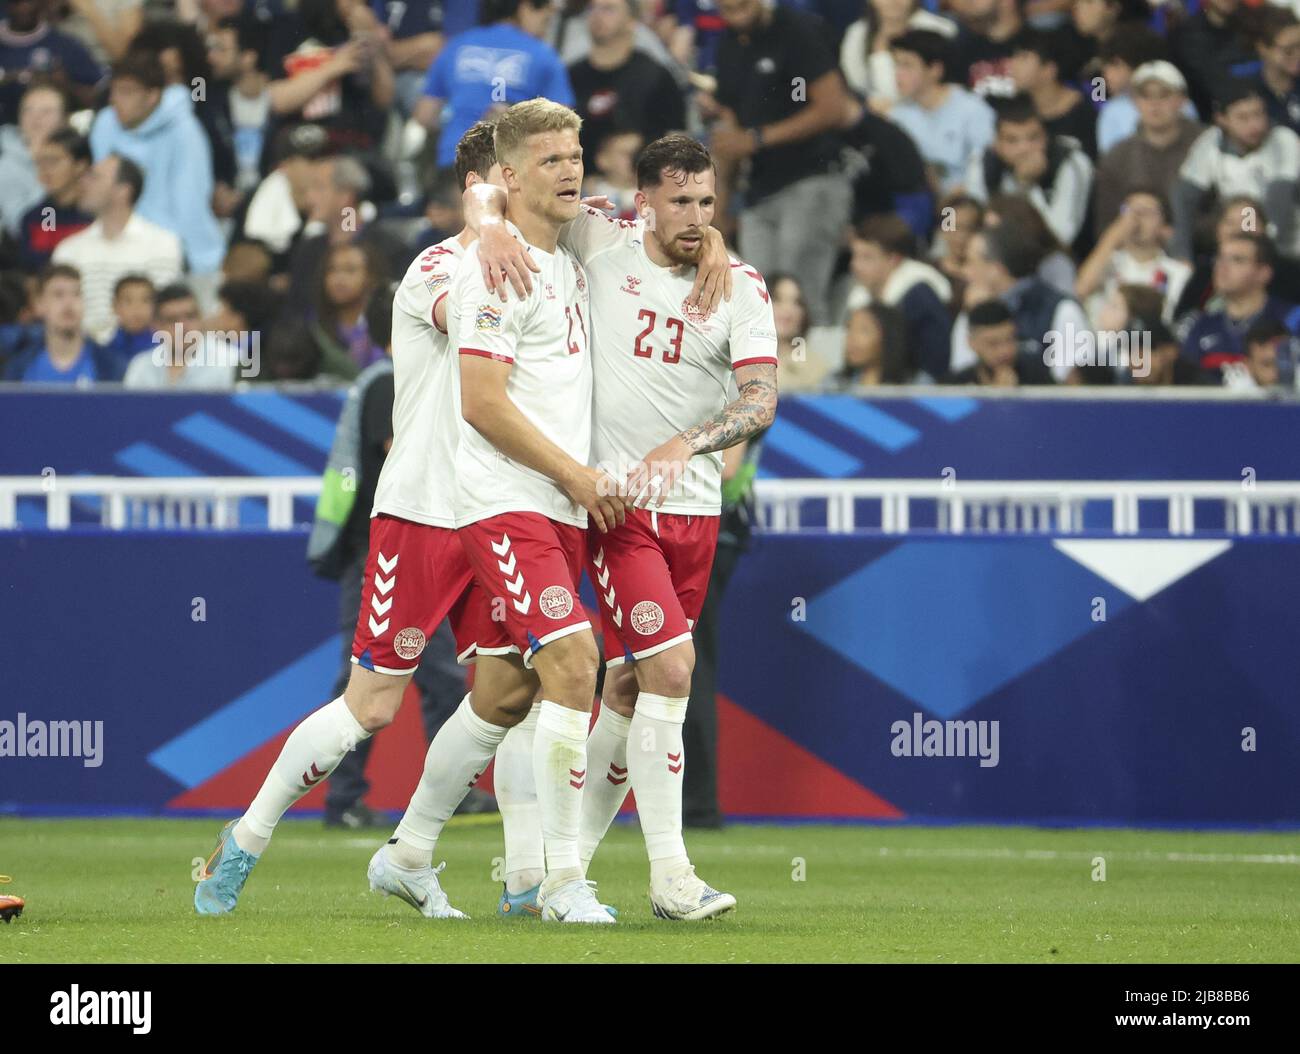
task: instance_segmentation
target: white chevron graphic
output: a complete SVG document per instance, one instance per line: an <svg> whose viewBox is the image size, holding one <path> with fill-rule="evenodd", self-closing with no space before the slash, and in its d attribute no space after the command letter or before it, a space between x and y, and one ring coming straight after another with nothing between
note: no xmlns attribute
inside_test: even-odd
<svg viewBox="0 0 1300 1054"><path fill-rule="evenodd" d="M512 601L513 605L521 614L528 614L531 606L531 597L530 593L525 592L523 596L522 600L516 600Z"/></svg>
<svg viewBox="0 0 1300 1054"><path fill-rule="evenodd" d="M393 597L381 602L378 597L372 594L372 607L377 615L383 616L387 614L393 603Z"/></svg>
<svg viewBox="0 0 1300 1054"><path fill-rule="evenodd" d="M511 593L517 596L522 592L525 582L521 572L513 581L507 579L505 584Z"/></svg>
<svg viewBox="0 0 1300 1054"><path fill-rule="evenodd" d="M381 623L377 623L373 615L369 616L369 627L372 633L377 636L386 632L390 624L391 619L386 619Z"/></svg>
<svg viewBox="0 0 1300 1054"><path fill-rule="evenodd" d="M513 575L516 567L516 560L515 556L512 552L508 562L498 561L498 568L507 576Z"/></svg>
<svg viewBox="0 0 1300 1054"><path fill-rule="evenodd" d="M395 576L386 580L381 578L377 571L374 578L374 585L382 594L387 595L392 589L395 583Z"/></svg>
<svg viewBox="0 0 1300 1054"><path fill-rule="evenodd" d="M608 586L610 572L608 568L604 568L597 575L598 584L602 589Z"/></svg>
<svg viewBox="0 0 1300 1054"><path fill-rule="evenodd" d="M593 563L598 567L603 567L604 561L604 557L603 546L593 558Z"/></svg>
<svg viewBox="0 0 1300 1054"><path fill-rule="evenodd" d="M387 560L381 550L377 555L379 566L385 574L390 574L397 565L400 554L396 554L389 560Z"/></svg>
<svg viewBox="0 0 1300 1054"><path fill-rule="evenodd" d="M1233 542L1226 540L1117 539L1113 540L1058 539L1053 542L1055 548L1140 602L1144 602L1231 548Z"/></svg>
<svg viewBox="0 0 1300 1054"><path fill-rule="evenodd" d="M606 605L612 609L616 606L616 592L612 587L604 597Z"/></svg>
<svg viewBox="0 0 1300 1054"><path fill-rule="evenodd" d="M504 556L510 550L511 542L508 536L503 534L501 543L490 543L492 549L497 556Z"/></svg>
<svg viewBox="0 0 1300 1054"><path fill-rule="evenodd" d="M614 611L612 616L615 622L616 626L621 626L623 619L623 614L620 605Z"/></svg>

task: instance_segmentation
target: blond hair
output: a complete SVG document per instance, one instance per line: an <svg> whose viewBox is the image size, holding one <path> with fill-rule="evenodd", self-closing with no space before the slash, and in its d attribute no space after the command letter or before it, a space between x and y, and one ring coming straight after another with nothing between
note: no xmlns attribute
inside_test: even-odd
<svg viewBox="0 0 1300 1054"><path fill-rule="evenodd" d="M495 126L494 137L497 159L504 165L516 166L528 137L533 135L551 132L571 131L578 132L581 126L581 119L575 111L561 104L540 97L514 104L498 116Z"/></svg>

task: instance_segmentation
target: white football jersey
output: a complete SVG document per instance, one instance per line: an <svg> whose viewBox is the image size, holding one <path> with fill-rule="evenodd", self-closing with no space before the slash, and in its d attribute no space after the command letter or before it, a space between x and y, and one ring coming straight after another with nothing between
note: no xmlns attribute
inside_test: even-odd
<svg viewBox="0 0 1300 1054"><path fill-rule="evenodd" d="M521 301L511 289L506 303L484 285L476 243L467 251L448 300L448 328L452 347L462 356L479 355L511 364L506 394L530 422L580 464L590 463L592 385L588 283L581 265L562 248L551 254L530 245L529 251L541 270L532 276L532 293ZM536 512L563 523L586 527L587 511L575 503L549 478L508 458L458 415L460 440L456 461L456 519L458 527L506 512ZM457 371L457 405L459 409L459 375Z"/></svg>
<svg viewBox="0 0 1300 1054"><path fill-rule="evenodd" d="M676 434L709 420L733 398L732 370L746 364L777 363L777 340L770 296L759 273L733 258L733 294L708 317L685 309L696 269L657 266L645 252L643 223L613 219L585 206L581 214L562 229L560 242L582 261L593 284L592 308L594 388L593 463L620 481L649 453ZM718 515L721 510L722 453L716 452L691 457L686 471L662 504L661 511L689 515Z"/></svg>
<svg viewBox="0 0 1300 1054"><path fill-rule="evenodd" d="M466 250L454 236L424 251L409 267L394 297L392 325L392 352L394 371L393 441L377 484L372 515L383 513L436 527L455 528L453 460L458 442L459 404L455 397L456 357L450 353L447 335L437 328L433 315L437 302L448 294Z"/></svg>

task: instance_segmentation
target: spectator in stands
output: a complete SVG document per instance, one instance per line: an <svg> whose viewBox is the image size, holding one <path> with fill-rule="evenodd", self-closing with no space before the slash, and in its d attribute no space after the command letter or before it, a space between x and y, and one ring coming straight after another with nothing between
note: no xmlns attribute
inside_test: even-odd
<svg viewBox="0 0 1300 1054"><path fill-rule="evenodd" d="M101 381L116 381L121 379L121 365L83 334L83 304L80 278L75 268L55 263L49 266L39 277L37 289L37 308L43 323L43 342L8 361L4 377L6 381L29 383L58 383L84 385Z"/></svg>
<svg viewBox="0 0 1300 1054"><path fill-rule="evenodd" d="M366 311L377 290L385 286L384 266L373 248L363 243L342 243L330 247L325 253L319 272L314 333L322 354L321 372L350 379L384 355L384 350L371 339L367 326Z"/></svg>
<svg viewBox="0 0 1300 1054"><path fill-rule="evenodd" d="M993 146L974 159L967 171L963 186L968 194L982 202L995 193L1023 194L1040 212L1055 237L1064 245L1072 245L1081 232L1087 211L1093 172L1091 163L1076 141L1068 137L1050 136L1031 99L1023 94L999 105Z"/></svg>
<svg viewBox="0 0 1300 1054"><path fill-rule="evenodd" d="M18 236L21 221L28 211L46 196L36 168L35 157L41 145L53 134L66 125L66 100L62 91L47 82L35 82L23 94L18 109L18 124L0 126L0 218L0 225L7 234Z"/></svg>
<svg viewBox="0 0 1300 1054"><path fill-rule="evenodd" d="M768 277L767 286L771 297L778 342L778 359L784 391L793 392L815 390L820 386L828 371L825 363L810 351L807 338L811 325L810 316L802 285L792 274L777 273Z"/></svg>
<svg viewBox="0 0 1300 1054"><path fill-rule="evenodd" d="M1037 277L1066 295L1073 295L1076 277L1076 268L1073 258L1048 227L1040 212L1024 196L1000 194L990 197L984 211L984 227L992 227L1006 223L1030 243L1038 261L1035 271Z"/></svg>
<svg viewBox="0 0 1300 1054"><path fill-rule="evenodd" d="M1270 227L1267 213L1257 199L1247 196L1236 196L1226 199L1216 214L1212 231L1197 230L1206 236L1196 239L1195 267L1175 310L1175 318L1181 318L1191 312L1203 311L1214 294L1214 271L1219 249L1227 239L1238 233L1254 234L1268 231ZM1300 262L1274 254L1273 279L1269 286L1269 294L1285 302L1300 303Z"/></svg>
<svg viewBox="0 0 1300 1054"><path fill-rule="evenodd" d="M459 232L463 227L462 197L458 190L454 172L434 168L424 196L425 206L424 221L407 241L406 260L411 261L429 247Z"/></svg>
<svg viewBox="0 0 1300 1054"><path fill-rule="evenodd" d="M1148 63L1163 61L1167 50L1164 39L1144 27L1127 25L1124 31L1103 45L1098 56L1104 85L1104 100L1098 113L1096 127L1098 152L1103 157L1119 143L1139 131L1140 116L1133 95L1133 74ZM1189 101L1183 99L1182 114L1190 120L1196 120L1196 111ZM1084 0L1091 4L1097 0Z"/></svg>
<svg viewBox="0 0 1300 1054"><path fill-rule="evenodd" d="M569 68L585 59L590 53L593 43L589 13L590 0L564 0L557 4L559 15L550 22L545 39L558 53L565 67ZM669 71L680 88L684 89L689 82L689 69L675 58L662 37L642 20L642 8L640 0L633 3L634 19L631 29L635 48Z"/></svg>
<svg viewBox="0 0 1300 1054"><path fill-rule="evenodd" d="M209 31L207 39L207 59L214 77L209 89L207 105L220 113L216 125L229 134L233 165L229 184L240 196L252 193L259 183L266 135L271 119L269 80L258 64L257 37L257 22L250 17L224 18ZM224 214L231 214L239 205L226 204Z"/></svg>
<svg viewBox="0 0 1300 1054"><path fill-rule="evenodd" d="M717 103L722 107L710 141L718 171L719 215L725 215L727 198L742 162L749 160L746 206L740 217L739 244L742 256L763 275L784 268L800 275L812 322L821 325L829 319L828 292L840 241L851 214L852 194L848 181L837 170L842 142L839 133L847 115L848 96L832 50L825 44L825 24L814 16L761 0L721 0L720 11L728 27L719 49Z"/></svg>
<svg viewBox="0 0 1300 1054"><path fill-rule="evenodd" d="M283 59L284 76L273 79L269 87L270 106L277 121L286 124L304 120L325 129L333 150L361 156L374 155L386 128L388 111L396 98L394 74L388 59L383 30L372 11L362 0L299 0L298 13L302 27L295 46Z"/></svg>
<svg viewBox="0 0 1300 1054"><path fill-rule="evenodd" d="M1172 192L1174 219L1173 254L1184 259L1191 259L1194 224L1210 196L1251 195L1261 200L1275 224L1273 236L1280 250L1291 255L1300 254L1300 224L1297 220L1296 184L1300 177L1300 138L1287 127L1272 126L1258 88L1246 81L1235 81L1223 88L1215 103L1216 127L1205 130L1193 144L1181 168Z"/></svg>
<svg viewBox="0 0 1300 1054"><path fill-rule="evenodd" d="M851 245L851 271L856 283L849 296L847 306L850 310L876 302L899 310L903 319L908 372L923 372L928 378L936 380L947 374L950 351L951 314L948 307L952 292L950 283L935 267L916 259L916 239L903 220L896 216L883 215L867 219L855 232Z"/></svg>
<svg viewBox="0 0 1300 1054"><path fill-rule="evenodd" d="M1258 85L1270 118L1274 125L1287 127L1300 134L1300 20L1290 11L1266 6L1259 11L1260 28L1255 47L1260 59L1260 73Z"/></svg>
<svg viewBox="0 0 1300 1054"><path fill-rule="evenodd" d="M931 250L931 259L954 288L953 302L961 302L960 290L964 288L967 253L971 237L982 228L984 220L984 206L978 201L966 194L955 194L943 199L939 209L939 220Z"/></svg>
<svg viewBox="0 0 1300 1054"><path fill-rule="evenodd" d="M97 63L104 64L116 61L125 55L132 39L143 24L145 1L141 0L68 0L68 15L61 20L59 27L61 31L75 38L85 46Z"/></svg>
<svg viewBox="0 0 1300 1054"><path fill-rule="evenodd" d="M11 124L17 119L20 99L33 79L38 78L55 85L74 99L78 108L91 105L103 75L101 67L78 40L55 28L46 18L52 5L49 0L8 0L5 9L6 18L0 21L0 70L15 71L15 75L0 77L0 124Z"/></svg>
<svg viewBox="0 0 1300 1054"><path fill-rule="evenodd" d="M1274 249L1265 235L1234 233L1221 242L1214 269L1215 299L1208 310L1195 321L1183 341L1182 355L1211 379L1222 378L1223 365L1242 361L1246 354L1245 334L1257 323L1265 319L1277 320L1294 333L1300 326L1300 308L1269 295L1268 288L1272 275Z"/></svg>
<svg viewBox="0 0 1300 1054"><path fill-rule="evenodd" d="M1041 357L1021 350L1016 322L1006 304L999 300L989 300L974 304L969 313L970 344L975 360L971 365L946 377L944 383L958 385L976 385L990 387L1017 387L1021 385L1047 385L1053 383L1053 376Z"/></svg>
<svg viewBox="0 0 1300 1054"><path fill-rule="evenodd" d="M86 228L94 218L81 208L81 192L84 178L90 166L90 148L86 139L69 127L53 132L35 151L35 163L45 197L25 214L19 224L18 241L18 262L30 273L37 273L48 263L54 250L60 242Z"/></svg>
<svg viewBox="0 0 1300 1054"><path fill-rule="evenodd" d="M1166 248L1172 236L1171 216L1167 199L1157 188L1135 190L1128 195L1118 217L1105 232L1078 272L1074 291L1079 300L1088 305L1090 315L1096 320L1100 297L1119 285L1135 284L1150 287L1161 296L1163 303L1159 316L1167 323L1172 323L1176 306L1191 275L1190 265L1169 255Z"/></svg>
<svg viewBox="0 0 1300 1054"><path fill-rule="evenodd" d="M277 321L272 328L270 338L262 347L261 371L256 379L267 382L312 380L321 372L321 349L314 335L314 325L292 315Z"/></svg>
<svg viewBox="0 0 1300 1054"><path fill-rule="evenodd" d="M612 207L612 215L619 219L636 220L635 196L637 191L635 160L644 144L643 136L637 131L617 130L604 137L596 153L594 168L585 184L584 194L607 197Z"/></svg>
<svg viewBox="0 0 1300 1054"><path fill-rule="evenodd" d="M295 306L308 307L318 299L317 279L322 258L327 248L355 243L373 247L381 264L380 275L391 280L397 267L406 262L404 246L373 223L366 222L363 217L373 208L365 202L371 181L365 167L353 157L340 156L317 161L308 192L310 221L307 230L293 251L290 269L290 299Z"/></svg>
<svg viewBox="0 0 1300 1054"><path fill-rule="evenodd" d="M1294 378L1298 339L1281 322L1271 318L1264 318L1253 324L1245 337L1246 354L1242 362L1224 367L1224 387L1243 391L1254 390L1285 389Z"/></svg>
<svg viewBox="0 0 1300 1054"><path fill-rule="evenodd" d="M283 312L283 297L260 281L250 280L227 280L218 291L218 311L206 321L210 332L227 334L236 333L247 335L246 339L251 339L255 333L259 345L267 343L276 320Z"/></svg>
<svg viewBox="0 0 1300 1054"><path fill-rule="evenodd" d="M1132 22L1121 29L1121 21L1135 13L1127 10L1123 0L1073 0L1068 6L1074 33L1085 45L1091 54L1096 54L1116 40L1137 28Z"/></svg>
<svg viewBox="0 0 1300 1054"><path fill-rule="evenodd" d="M1171 38L1175 63L1188 77L1191 98L1201 116L1206 119L1213 111L1213 102L1229 80L1246 75L1256 57L1248 41L1240 0L1202 0L1200 10L1178 26Z"/></svg>
<svg viewBox="0 0 1300 1054"><path fill-rule="evenodd" d="M98 112L90 134L91 148L97 162L115 154L134 162L145 173L144 188L137 207L141 217L174 233L181 240L189 270L194 275L216 275L224 250L222 234L212 210L213 174L209 142L193 111L189 90L179 84L164 87L163 76L155 58L144 52L130 54L113 68L108 107Z"/></svg>
<svg viewBox="0 0 1300 1054"><path fill-rule="evenodd" d="M1021 353L1046 363L1050 345L1063 339L1065 347L1072 348L1076 336L1090 329L1086 317L1077 302L1036 276L1035 271L1040 259L1040 248L1010 223L987 227L972 238L968 253L966 303L968 309L987 300L1000 300L1009 309ZM968 338L968 314L963 313L953 326L951 370L958 373L973 365L978 355ZM1057 381L1067 381L1074 364L1065 357L1057 357L1052 364L1052 371Z"/></svg>
<svg viewBox="0 0 1300 1054"><path fill-rule="evenodd" d="M1133 103L1138 113L1138 130L1112 147L1100 161L1096 176L1095 229L1099 235L1117 218L1121 204L1130 192L1140 187L1171 188L1192 145L1204 128L1187 115L1187 85L1178 68L1165 61L1152 61L1139 66L1134 72L1130 82Z"/></svg>
<svg viewBox="0 0 1300 1054"><path fill-rule="evenodd" d="M1157 320L1150 327L1148 360L1143 364L1136 355L1131 357L1129 366L1130 378L1133 383L1146 386L1193 386L1200 383L1200 373L1191 363L1181 357L1177 339L1164 323Z"/></svg>
<svg viewBox="0 0 1300 1054"><path fill-rule="evenodd" d="M1015 91L1010 69L1013 42L1024 26L1019 0L952 0L951 8L959 26L949 73L953 79L985 98L1012 96Z"/></svg>
<svg viewBox="0 0 1300 1054"><path fill-rule="evenodd" d="M909 134L927 164L932 188L936 194L948 194L959 186L972 160L991 146L995 131L993 110L982 98L958 85L946 83L945 63L950 42L940 34L924 30L909 30L894 39L891 50L896 78L898 100L889 111L889 117Z"/></svg>
<svg viewBox="0 0 1300 1054"><path fill-rule="evenodd" d="M1098 384L1112 384L1129 374L1131 367L1145 368L1140 361L1145 355L1153 328L1160 324L1164 301L1160 292L1148 285L1121 284L1114 286L1102 296L1094 320L1095 346L1098 350L1097 361L1080 367L1076 372L1079 383Z"/></svg>
<svg viewBox="0 0 1300 1054"><path fill-rule="evenodd" d="M413 116L429 130L439 129L437 164L448 169L453 165L456 145L469 127L495 108L539 96L572 107L574 99L566 70L557 53L542 41L554 12L549 0L483 0L483 24L448 41L431 67Z"/></svg>
<svg viewBox="0 0 1300 1054"><path fill-rule="evenodd" d="M686 128L685 96L669 69L635 47L634 34L639 0L591 0L587 10L587 24L591 38L591 49L585 57L567 68L577 111L583 119L581 134L585 162L590 168L606 137L620 130L636 130L647 143L671 132Z"/></svg>
<svg viewBox="0 0 1300 1054"><path fill-rule="evenodd" d="M953 21L924 9L917 0L863 0L861 17L847 28L840 49L840 65L849 87L873 105L883 103L886 108L900 96L896 79L896 57L894 50L900 38L918 30L939 36L946 41L952 41L957 35L957 26Z"/></svg>
<svg viewBox="0 0 1300 1054"><path fill-rule="evenodd" d="M117 328L104 345L104 350L115 358L124 372L135 355L154 346L153 336L154 304L155 289L152 282L144 275L125 275L114 285L112 305Z"/></svg>
<svg viewBox="0 0 1300 1054"><path fill-rule="evenodd" d="M718 49L725 30L725 23L719 12L719 0L672 0L665 5L668 9L660 19L659 31L674 59L684 68L711 75L715 72Z"/></svg>
<svg viewBox="0 0 1300 1054"><path fill-rule="evenodd" d="M928 240L934 223L935 201L925 163L914 141L901 127L874 112L850 95L848 128L841 134L849 156L856 155L849 168L853 191L852 219L856 223L871 215L895 212L905 220L919 238Z"/></svg>
<svg viewBox="0 0 1300 1054"><path fill-rule="evenodd" d="M236 167L233 128L230 119L227 93L211 68L204 40L195 27L169 19L148 21L130 46L132 50L155 58L162 70L164 87L181 86L190 98L192 111L208 140L214 184L212 206L216 216L228 217L239 204L239 195L235 189Z"/></svg>
<svg viewBox="0 0 1300 1054"><path fill-rule="evenodd" d="M145 182L141 169L127 158L109 154L92 167L83 183L82 207L97 218L88 228L60 242L53 252L52 262L72 265L80 274L85 303L85 330L97 340L106 340L113 330L112 294L118 280L128 274L144 274L159 288L177 280L182 270L182 246L173 233L145 219L135 210Z"/></svg>
<svg viewBox="0 0 1300 1054"><path fill-rule="evenodd" d="M437 0L375 0L371 4L387 35L387 57L395 77L395 98L401 114L409 118L418 102L427 72L444 45L444 8L454 6Z"/></svg>
<svg viewBox="0 0 1300 1054"><path fill-rule="evenodd" d="M249 282L270 286L274 261L269 249L263 244L253 239L240 239L233 242L227 252L222 265L222 274L223 282Z"/></svg>
<svg viewBox="0 0 1300 1054"><path fill-rule="evenodd" d="M1095 158L1097 153L1096 128L1097 117L1090 100L1064 82L1074 76L1079 62L1077 53L1069 34L1063 30L1049 31L1028 28L1014 39L1010 69L1016 90L1029 96L1050 137L1069 137L1079 144L1089 157Z"/></svg>
<svg viewBox="0 0 1300 1054"><path fill-rule="evenodd" d="M235 377L234 360L224 354L205 330L200 320L199 303L192 290L182 284L173 284L160 290L155 299L154 347L136 354L127 368L124 383L127 388L142 389L227 390L233 388Z"/></svg>
<svg viewBox="0 0 1300 1054"><path fill-rule="evenodd" d="M275 257L275 271L288 270L290 254L301 234L311 209L312 187L317 178L318 162L325 156L327 138L323 130L314 125L307 124L281 130L277 136L275 148L276 166L260 183L249 202L242 221L242 236L264 243Z"/></svg>
<svg viewBox="0 0 1300 1054"><path fill-rule="evenodd" d="M907 383L911 380L913 371L908 368L904 318L896 309L876 303L850 308L845 323L843 354L843 366L831 377L831 385L842 390L853 388Z"/></svg>

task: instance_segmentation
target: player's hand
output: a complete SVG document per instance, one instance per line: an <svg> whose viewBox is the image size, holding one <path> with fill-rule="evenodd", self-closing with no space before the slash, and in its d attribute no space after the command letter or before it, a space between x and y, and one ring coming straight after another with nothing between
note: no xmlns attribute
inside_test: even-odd
<svg viewBox="0 0 1300 1054"><path fill-rule="evenodd" d="M686 300L710 315L718 308L720 301L725 300L729 302L732 290L732 267L723 236L715 227L707 227L704 238L704 248L698 265L695 281Z"/></svg>
<svg viewBox="0 0 1300 1054"><path fill-rule="evenodd" d="M586 509L590 518L602 533L606 533L611 529L624 523L626 516L626 506L624 498L620 495L618 482L606 473L597 469L581 466L573 478L564 488L571 500Z"/></svg>
<svg viewBox="0 0 1300 1054"><path fill-rule="evenodd" d="M652 504L657 508L661 507L678 482L685 473L687 464L693 455L691 448L680 436L675 436L650 452L629 473L623 490L629 503L635 508L647 508Z"/></svg>
<svg viewBox="0 0 1300 1054"><path fill-rule="evenodd" d="M614 203L607 195L592 195L581 199L581 204L602 211L611 211L614 207Z"/></svg>
<svg viewBox="0 0 1300 1054"><path fill-rule="evenodd" d="M497 291L502 302L507 301L507 282L521 300L525 298L532 292L532 284L529 272L540 273L540 269L523 244L512 236L501 222L483 225L479 239L479 253L484 281L488 289Z"/></svg>

